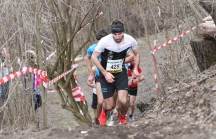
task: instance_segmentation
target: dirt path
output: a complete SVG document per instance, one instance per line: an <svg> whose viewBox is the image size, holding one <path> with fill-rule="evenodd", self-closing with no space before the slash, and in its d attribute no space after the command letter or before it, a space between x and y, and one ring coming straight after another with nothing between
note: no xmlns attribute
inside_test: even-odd
<svg viewBox="0 0 216 139"><path fill-rule="evenodd" d="M16 130L12 131L3 130L0 134L0 139L5 139L12 138L17 139L21 138L34 139L38 138L43 139L59 138L64 139L72 138L81 139L103 138L104 139L128 139L126 138L135 139L175 139L173 138L182 139L196 138L203 139L214 139L216 135L216 115L215 111L216 103L216 66L199 75L192 75L181 82L166 89L166 95L155 102L147 105L148 109L143 113L136 109L136 121L125 125L116 124L111 127L100 127L96 126L90 127L83 127L77 126L76 122L73 119L73 115L60 107L60 102L56 93L48 93L48 119L49 129L36 129L35 124L21 131ZM142 46L140 50L141 56L141 68L143 69L146 80L140 84L138 92L138 98L136 102L148 103L150 98L156 96L154 89L155 86L153 76L153 70L148 48L145 48L145 45L140 42L138 43ZM78 61L79 67L77 71L78 83L82 88L88 103L90 114L94 115L90 107L92 93L92 89L86 85L86 81L88 75L84 60Z"/></svg>
<svg viewBox="0 0 216 139"><path fill-rule="evenodd" d="M34 127L36 126L31 126L27 129L22 131L3 131L0 135L0 139L17 138L15 139L23 138L34 139L38 138L43 139L59 138L64 139L72 138L81 139L90 139L94 138L113 139L181 139L214 139L216 135L216 115L215 111L216 103L216 65L205 72L200 74L197 76L192 75L192 76L185 79L183 83L176 84L175 86L166 90L166 95L150 105L148 110L141 114L140 113L141 117L134 122L123 125L116 124L116 125L109 127L99 127L101 126L85 127L73 126L71 125L67 127L61 127L56 124L47 129L43 129L39 130ZM66 117L60 110L61 116L56 113L55 117ZM61 119L62 122L66 119Z"/></svg>

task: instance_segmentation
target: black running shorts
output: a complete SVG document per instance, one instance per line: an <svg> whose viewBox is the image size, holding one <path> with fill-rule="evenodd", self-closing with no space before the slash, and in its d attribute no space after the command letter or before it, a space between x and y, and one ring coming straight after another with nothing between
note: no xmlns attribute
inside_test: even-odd
<svg viewBox="0 0 216 139"><path fill-rule="evenodd" d="M91 106L93 109L97 109L97 100L98 102L97 95L95 93L91 93L93 94L92 97L92 102Z"/></svg>
<svg viewBox="0 0 216 139"><path fill-rule="evenodd" d="M137 87L133 87L135 88L129 88L128 93L129 94L135 96L137 96Z"/></svg>
<svg viewBox="0 0 216 139"><path fill-rule="evenodd" d="M115 77L114 80L116 80L112 83L108 83L105 78L104 76L100 76L98 81L99 81L101 85L101 89L103 96L104 100L105 99L112 97L116 89L116 93L117 92L120 90L128 90L128 78L127 71L124 67L122 70L122 72L118 73L113 73L114 77Z"/></svg>
<svg viewBox="0 0 216 139"><path fill-rule="evenodd" d="M95 83L98 82L99 78L99 76L95 76Z"/></svg>

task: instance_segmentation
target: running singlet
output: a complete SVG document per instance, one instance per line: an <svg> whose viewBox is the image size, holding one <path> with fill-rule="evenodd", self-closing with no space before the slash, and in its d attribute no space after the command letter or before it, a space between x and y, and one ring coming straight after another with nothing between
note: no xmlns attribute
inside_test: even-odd
<svg viewBox="0 0 216 139"><path fill-rule="evenodd" d="M112 34L109 34L101 39L95 49L95 51L100 52L101 54L101 64L105 70L111 73L117 73L121 72L124 67L124 63L127 52L129 48L133 48L131 49L134 50L137 48L137 43L135 39L129 35L125 34L124 35L124 40L123 42L119 44L114 41Z"/></svg>
<svg viewBox="0 0 216 139"><path fill-rule="evenodd" d="M98 45L96 44L94 44L90 46L87 50L88 55L91 57L93 53L93 51L94 51L96 46ZM99 72L98 68L96 68L96 76L99 76L100 74L100 70ZM99 55L98 58L99 61L101 61L101 55ZM127 50L126 53L127 54L131 51ZM112 60L111 63L109 64L112 64ZM124 68L124 64L123 67L121 68ZM110 65L111 67L113 66L111 65ZM114 67L116 67L115 64ZM119 67L120 67L120 66L119 65Z"/></svg>
<svg viewBox="0 0 216 139"><path fill-rule="evenodd" d="M101 63L101 64L104 68L107 71L111 73L115 73L122 72L124 61L125 61L126 53L129 48L128 48L124 50L119 53L117 52L115 52L105 49L105 51L101 53L101 58L102 56Z"/></svg>

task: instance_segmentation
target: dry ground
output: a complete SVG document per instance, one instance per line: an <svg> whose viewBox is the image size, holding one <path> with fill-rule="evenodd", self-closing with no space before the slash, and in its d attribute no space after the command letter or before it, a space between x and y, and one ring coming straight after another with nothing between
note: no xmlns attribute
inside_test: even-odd
<svg viewBox="0 0 216 139"><path fill-rule="evenodd" d="M57 111L55 117L58 117L48 129L36 129L33 125L28 127L26 130L18 131L4 131L0 134L0 138L4 139L13 138L45 139L58 138L66 139L71 138L83 139L100 138L106 139L110 138L117 139L124 139L128 138L135 139L172 139L176 138L181 139L187 139L191 138L196 139L214 139L216 135L216 115L215 111L216 103L216 65L209 70L202 73L197 76L192 75L181 82L172 87L168 87L166 91L166 95L150 105L148 110L141 114L138 114L141 116L134 122L130 123L126 125L117 125L110 127L101 127L97 126L89 127L84 127L74 126L70 125L66 127L62 126L58 126L58 122L56 120L60 120L62 124L67 119L65 115L70 115L67 113L63 113L60 109L58 114ZM57 106L55 103L52 104Z"/></svg>
<svg viewBox="0 0 216 139"><path fill-rule="evenodd" d="M64 139L73 138L82 139L101 138L106 139L110 138L117 139L121 138L124 139L128 138L135 139L171 139L175 138L182 139L194 138L205 139L214 139L216 135L215 129L216 125L215 121L216 119L216 115L214 107L216 106L216 65L209 70L196 76L195 75L191 75L180 82L166 88L166 93L164 97L160 97L153 103L148 103L151 97L156 97L156 93L154 90L153 69L149 49L145 43L143 43L144 39L137 39L140 45L141 61L141 68L143 69L146 80L141 83L139 87L137 103L140 102L147 104L148 108L142 113L136 108L136 121L125 125L121 125L117 124L111 127L100 127L96 126L88 127L79 127L73 119L73 115L65 110L61 109L57 94L53 93L48 94L48 119L49 129L39 129L35 128L35 125L30 125L27 129L20 131L11 131L3 130L0 135L0 138L4 139L11 138L47 139L52 138L60 138ZM77 70L78 81L88 101L90 107L92 91L86 84L87 75L87 70L85 66L84 59L78 62L79 66L79 70ZM93 115L92 110L90 109L91 115ZM159 58L163 54L158 54Z"/></svg>

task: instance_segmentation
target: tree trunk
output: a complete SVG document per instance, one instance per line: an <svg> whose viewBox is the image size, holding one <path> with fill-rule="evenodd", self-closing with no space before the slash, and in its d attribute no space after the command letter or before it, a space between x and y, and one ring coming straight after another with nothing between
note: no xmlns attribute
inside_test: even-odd
<svg viewBox="0 0 216 139"><path fill-rule="evenodd" d="M199 1L200 3L206 11L210 14L211 14L212 17L214 22L216 23L216 3L211 0L201 0Z"/></svg>
<svg viewBox="0 0 216 139"><path fill-rule="evenodd" d="M197 64L201 72L208 68L212 65L216 63L216 40L214 38L210 39L204 39L202 35L203 34L198 34L193 38L191 39L190 44L195 57L196 57Z"/></svg>
<svg viewBox="0 0 216 139"><path fill-rule="evenodd" d="M36 5L35 20L35 28L36 38L35 43L36 41L37 58L38 61L37 61L39 65L39 69L43 70L42 57L42 47L40 42L41 42L40 38L39 23L39 19L38 15L40 2L38 1ZM47 95L45 91L46 91L44 86L42 85L40 85L42 89L41 92L42 92L41 97L42 95L42 103L43 119L43 127L46 128L48 127L47 114L46 105L46 101Z"/></svg>

